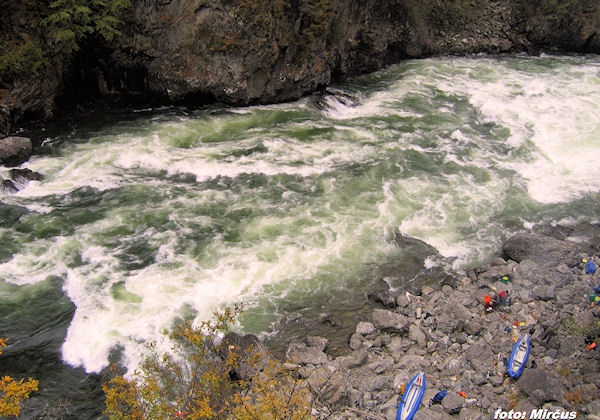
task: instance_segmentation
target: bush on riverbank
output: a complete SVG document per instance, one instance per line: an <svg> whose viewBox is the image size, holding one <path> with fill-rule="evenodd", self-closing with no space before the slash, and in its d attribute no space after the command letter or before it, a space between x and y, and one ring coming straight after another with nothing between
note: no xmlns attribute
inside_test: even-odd
<svg viewBox="0 0 600 420"><path fill-rule="evenodd" d="M32 378L17 380L9 376L3 376L0 380L0 416L13 416L17 417L20 415L21 407L21 402L29 397L31 393L38 390L39 381ZM2 353L2 348L6 346L6 339L0 339L0 356Z"/></svg>
<svg viewBox="0 0 600 420"><path fill-rule="evenodd" d="M226 334L239 313L239 308L229 309L216 314L216 321L203 323L199 329L188 325L177 327L168 337L174 344L169 353L159 352L153 344L149 345L149 355L130 379L118 374L103 386L106 396L106 415L111 419L159 419L176 417L189 419L206 418L227 418L243 420L261 418L273 418L300 419L309 418L312 404L308 390L299 379L286 370L281 362L271 358L258 342L233 334L226 335L218 344L218 337Z"/></svg>

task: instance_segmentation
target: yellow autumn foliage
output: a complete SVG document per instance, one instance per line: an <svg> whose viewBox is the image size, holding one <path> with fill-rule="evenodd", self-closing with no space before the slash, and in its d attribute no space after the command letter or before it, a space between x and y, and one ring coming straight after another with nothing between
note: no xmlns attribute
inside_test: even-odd
<svg viewBox="0 0 600 420"><path fill-rule="evenodd" d="M199 419L266 420L284 419L301 420L310 418L312 407L311 395L304 383L278 361L256 347L235 346L226 340L220 341L216 338L225 335L241 311L237 306L215 314L215 319L195 328L188 324L180 327L168 334L173 344L171 351L165 354L159 353L151 343L148 347L150 355L128 379L115 370L115 376L103 386L106 397L106 414L111 420L140 419L150 420L177 419L195 420ZM237 375L241 368L245 373L240 379Z"/></svg>
<svg viewBox="0 0 600 420"><path fill-rule="evenodd" d="M20 415L21 409L21 402L29 397L31 393L38 390L39 383L37 380L30 378L26 380L21 379L17 380L9 376L3 376L0 380L0 417L5 417L12 416L16 417ZM5 339L0 339L0 356L2 353L2 348L6 346L7 340Z"/></svg>

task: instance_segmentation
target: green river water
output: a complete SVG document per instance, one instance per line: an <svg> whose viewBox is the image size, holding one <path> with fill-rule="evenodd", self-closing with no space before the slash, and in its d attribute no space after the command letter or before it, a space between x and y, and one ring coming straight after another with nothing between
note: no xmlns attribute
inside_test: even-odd
<svg viewBox="0 0 600 420"><path fill-rule="evenodd" d="M107 366L110 349L121 347L127 366L136 366L143 341L153 339L179 319L206 319L219 306L242 301L248 305L242 328L253 333L272 332L276 321L297 311L333 301L350 304L374 268L402 257L393 237L396 231L423 241L440 253L423 261L424 268L440 266L461 271L498 254L502 241L513 232L541 223L598 222L600 175L600 61L597 56L544 56L540 57L439 58L407 62L335 87L341 95L320 95L285 104L239 108L214 105L198 110L179 109L141 110L103 124L87 124L85 120L45 139L37 155L24 165L45 175L43 182L32 182L16 194L0 197L2 203L27 209L4 210L0 228L0 330L23 344L62 329L59 351L62 361L94 373ZM0 176L8 178L8 169L0 169Z"/></svg>

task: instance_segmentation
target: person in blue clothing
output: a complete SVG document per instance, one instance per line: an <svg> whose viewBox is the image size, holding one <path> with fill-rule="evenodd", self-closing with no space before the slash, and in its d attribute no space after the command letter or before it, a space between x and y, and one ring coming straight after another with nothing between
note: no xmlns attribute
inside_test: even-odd
<svg viewBox="0 0 600 420"><path fill-rule="evenodd" d="M439 391L432 399L431 402L432 406L434 404L441 403L444 397L446 396L447 392L446 390L441 390L443 391Z"/></svg>
<svg viewBox="0 0 600 420"><path fill-rule="evenodd" d="M587 261L585 265L585 273L588 274L593 275L596 271L596 264L592 261Z"/></svg>

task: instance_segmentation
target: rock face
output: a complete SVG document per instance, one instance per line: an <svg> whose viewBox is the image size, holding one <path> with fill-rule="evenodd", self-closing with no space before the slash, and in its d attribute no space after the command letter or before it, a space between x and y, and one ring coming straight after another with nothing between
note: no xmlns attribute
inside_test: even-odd
<svg viewBox="0 0 600 420"><path fill-rule="evenodd" d="M27 160L31 156L32 150L32 143L30 139L25 137L7 137L0 140L0 163L10 166L15 166L20 164Z"/></svg>
<svg viewBox="0 0 600 420"><path fill-rule="evenodd" d="M130 11L123 18L122 35L107 46L90 39L75 56L47 49L50 63L24 80L0 81L0 133L8 133L23 116L41 118L53 115L56 98L71 96L80 103L88 93L107 98L131 100L131 96L144 95L160 100L199 104L215 100L237 105L293 100L344 77L373 71L403 59L439 54L522 52L536 53L539 49L557 47L567 51L600 52L600 4L594 0L579 0L567 8L552 7L549 0L483 0L478 2L393 0L301 1L231 0L166 0L158 2L132 0ZM20 2L11 2L0 21L8 36L17 46L32 38L44 45L45 36L41 24L34 28L26 23L43 19L44 8L32 8Z"/></svg>

